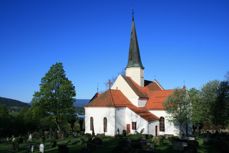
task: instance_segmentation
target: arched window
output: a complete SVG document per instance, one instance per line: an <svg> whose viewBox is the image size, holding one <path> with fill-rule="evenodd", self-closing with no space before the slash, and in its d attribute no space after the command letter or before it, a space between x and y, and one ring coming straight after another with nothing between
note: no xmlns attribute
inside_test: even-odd
<svg viewBox="0 0 229 153"><path fill-rule="evenodd" d="M160 117L159 123L159 127L160 131L165 131L164 117Z"/></svg>
<svg viewBox="0 0 229 153"><path fill-rule="evenodd" d="M108 118L104 117L103 122L104 132L107 132L107 119Z"/></svg>
<svg viewBox="0 0 229 153"><path fill-rule="evenodd" d="M90 117L90 130L93 131L94 129L93 117Z"/></svg>

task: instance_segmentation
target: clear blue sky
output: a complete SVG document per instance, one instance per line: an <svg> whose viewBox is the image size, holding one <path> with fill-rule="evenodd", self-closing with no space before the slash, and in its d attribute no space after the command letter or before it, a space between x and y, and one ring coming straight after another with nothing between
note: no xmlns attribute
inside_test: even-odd
<svg viewBox="0 0 229 153"><path fill-rule="evenodd" d="M195 87L199 89L205 83L213 79L223 80L226 73L229 69L229 0L110 0L65 0L61 1L55 0L0 0L0 96L12 98L27 102L31 101L33 93L39 89L40 80L54 63L59 62L63 63L68 78L72 81L76 88L77 92L77 98L91 98L99 86L99 91L105 90L105 83L109 79L118 75L125 67L127 63L131 25L131 8L135 9L135 19L142 60L145 70L145 78L150 80L156 78L164 87L169 89L183 86L184 82L188 88Z"/></svg>

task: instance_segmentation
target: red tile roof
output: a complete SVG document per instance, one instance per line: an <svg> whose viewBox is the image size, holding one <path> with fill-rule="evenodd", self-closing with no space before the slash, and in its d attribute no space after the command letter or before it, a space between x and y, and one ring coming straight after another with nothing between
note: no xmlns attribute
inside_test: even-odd
<svg viewBox="0 0 229 153"><path fill-rule="evenodd" d="M158 120L158 117L148 111L151 110L163 110L165 109L163 105L164 101L172 94L174 90L164 90L162 86L156 81L153 81L145 86L146 87L142 87L137 84L129 77L124 77L124 78L128 84L139 97L140 98L146 98L147 100L145 107L137 107L130 102L120 90L108 90L105 92L101 94L96 93L96 94L91 100L85 107L127 107L143 118L148 121L151 121Z"/></svg>
<svg viewBox="0 0 229 153"><path fill-rule="evenodd" d="M174 90L162 90L160 91L156 91L150 92L149 99L145 107L146 109L153 110L163 110L165 109L163 105L164 101L172 94Z"/></svg>
<svg viewBox="0 0 229 153"><path fill-rule="evenodd" d="M151 81L153 82L151 83L146 86L144 87L146 87L152 91L163 90L164 90L162 86L160 85L158 81L154 80L155 81Z"/></svg>
<svg viewBox="0 0 229 153"><path fill-rule="evenodd" d="M126 81L128 84L140 98L148 98L147 93L146 95L145 90L136 83L129 77L127 77L123 76L123 77Z"/></svg>
<svg viewBox="0 0 229 153"><path fill-rule="evenodd" d="M148 84L147 86L143 87L140 86L136 83L129 77L124 77L127 82L130 86L140 98L147 98L148 100L146 105L145 108L149 110L164 110L163 102L173 93L173 90L164 90L164 88L155 80Z"/></svg>
<svg viewBox="0 0 229 153"><path fill-rule="evenodd" d="M145 108L140 108L135 106L124 96L120 90L107 90L107 91L101 94L88 103L85 107L127 107L143 118L148 121L151 121L158 120L158 117L157 117L151 113Z"/></svg>

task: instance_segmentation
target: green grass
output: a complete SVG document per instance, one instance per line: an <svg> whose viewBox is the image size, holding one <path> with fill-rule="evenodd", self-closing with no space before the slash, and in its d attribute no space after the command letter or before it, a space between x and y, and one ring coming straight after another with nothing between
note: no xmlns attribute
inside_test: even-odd
<svg viewBox="0 0 229 153"><path fill-rule="evenodd" d="M120 148L127 147L122 145L123 140L132 140L130 141L139 143L139 140L144 136L136 134L138 135L130 135L127 137L120 137L116 138L112 137L108 137L100 136L102 140L102 144L101 145L97 145L92 151L92 153L111 153ZM88 139L88 136L84 135L76 138L67 138L63 140L57 140L57 145L60 144L66 144L69 150L69 153L75 153L79 152L84 148L86 148ZM154 144L155 152L158 153L179 153L179 151L175 151L172 144L171 140L159 137L153 138L154 137L149 137L145 140L150 143ZM221 141L218 137L209 143L204 143L204 139L203 137L199 137L198 139L197 137L198 145L198 153L221 153L219 145L222 145L216 141ZM46 140L45 143L45 153L58 153L58 147L52 147L52 141L54 140ZM14 153L14 152L12 148L12 144L8 143L0 143L0 153ZM22 143L24 144L20 144L18 153L26 153L27 151L28 144L26 143ZM38 146L40 141L38 140L37 140L33 142L37 143L36 144L35 153L38 153ZM229 146L227 139L221 143L225 144L225 148ZM131 149L127 151L137 152L132 148L128 148Z"/></svg>
<svg viewBox="0 0 229 153"><path fill-rule="evenodd" d="M207 143L204 143L204 139L203 137L199 137L198 139L197 137L198 144L199 142L198 153L221 153L228 152L229 148L229 139L225 138L223 139L220 137L216 137L212 139Z"/></svg>

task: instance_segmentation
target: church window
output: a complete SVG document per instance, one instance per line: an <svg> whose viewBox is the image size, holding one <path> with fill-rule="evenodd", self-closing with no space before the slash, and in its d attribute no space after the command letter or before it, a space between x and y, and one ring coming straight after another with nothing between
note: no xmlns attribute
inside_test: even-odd
<svg viewBox="0 0 229 153"><path fill-rule="evenodd" d="M93 131L94 129L93 117L90 117L90 130Z"/></svg>
<svg viewBox="0 0 229 153"><path fill-rule="evenodd" d="M165 131L164 117L160 117L159 123L159 127L160 131Z"/></svg>
<svg viewBox="0 0 229 153"><path fill-rule="evenodd" d="M107 132L107 119L108 118L104 117L103 122L104 132Z"/></svg>
<svg viewBox="0 0 229 153"><path fill-rule="evenodd" d="M136 130L136 125L137 123L136 122L132 122L132 130Z"/></svg>

